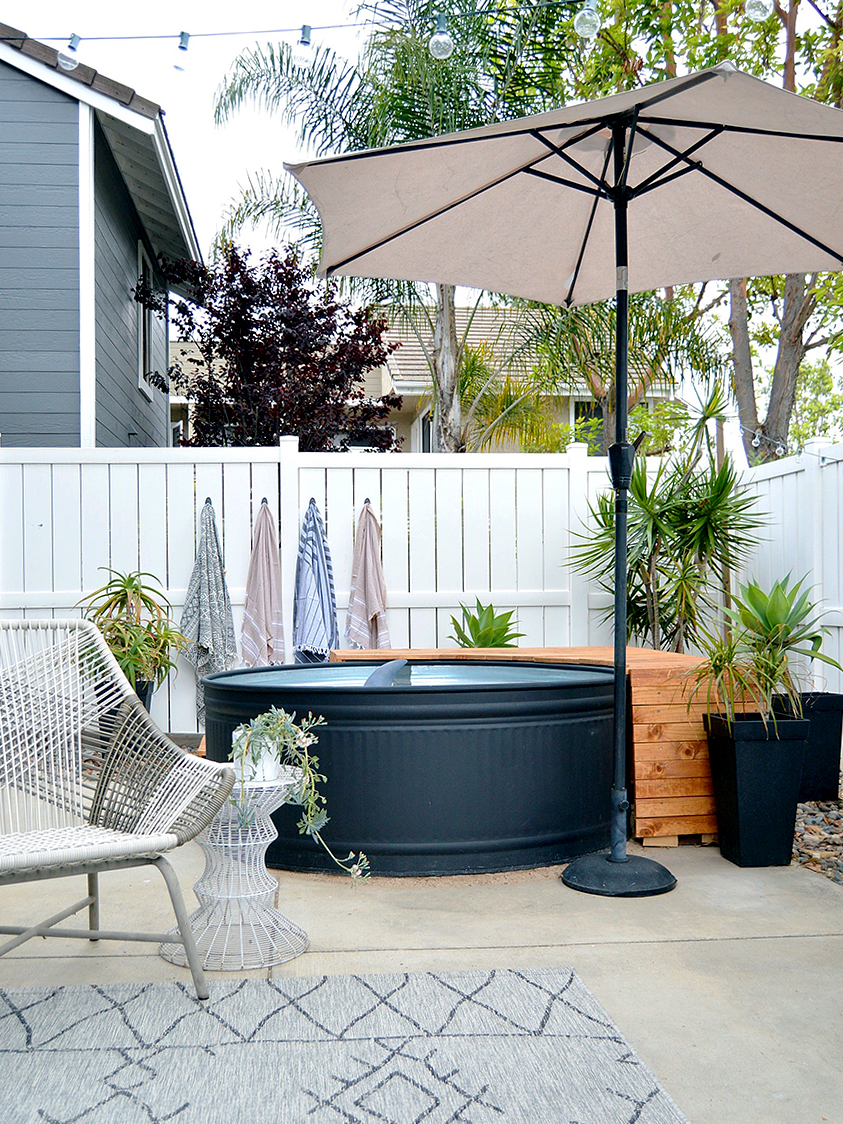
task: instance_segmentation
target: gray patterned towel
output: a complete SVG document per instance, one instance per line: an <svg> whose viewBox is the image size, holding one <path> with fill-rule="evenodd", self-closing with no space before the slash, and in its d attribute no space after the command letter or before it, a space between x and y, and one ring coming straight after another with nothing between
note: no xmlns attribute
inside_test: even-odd
<svg viewBox="0 0 843 1124"><path fill-rule="evenodd" d="M205 710L202 678L214 672L229 670L237 662L237 650L230 599L225 581L222 553L212 504L209 498L202 508L200 538L195 562L188 587L180 628L190 643L185 655L195 669L196 677L197 718L203 724Z"/></svg>

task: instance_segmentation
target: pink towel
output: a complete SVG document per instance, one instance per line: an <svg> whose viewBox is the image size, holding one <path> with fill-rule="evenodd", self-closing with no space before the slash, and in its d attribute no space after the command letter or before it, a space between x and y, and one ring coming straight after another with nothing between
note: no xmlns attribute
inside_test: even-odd
<svg viewBox="0 0 843 1124"><path fill-rule="evenodd" d="M267 502L263 500L255 524L255 533L246 586L244 619L241 634L242 662L247 666L261 666L284 662L284 641L280 566L275 526Z"/></svg>
<svg viewBox="0 0 843 1124"><path fill-rule="evenodd" d="M369 501L364 504L358 524L354 550L350 597L345 632L346 636L352 647L373 649L390 647L389 634L386 619L386 586L380 558L381 533L379 524Z"/></svg>

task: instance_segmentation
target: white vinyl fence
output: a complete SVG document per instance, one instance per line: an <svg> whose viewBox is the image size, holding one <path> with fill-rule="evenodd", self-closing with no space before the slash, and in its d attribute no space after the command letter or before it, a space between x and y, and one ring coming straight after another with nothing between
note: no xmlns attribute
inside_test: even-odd
<svg viewBox="0 0 843 1124"><path fill-rule="evenodd" d="M744 570L743 578L755 578L765 588L790 573L794 582L807 575L806 586L813 587L812 598L821 602L826 614L822 622L830 630L822 649L843 665L843 474L843 445L830 447L815 439L800 455L748 470L743 480L758 497L758 510L766 514L768 526L760 532L757 548ZM843 676L833 668L815 661L812 668L816 688L843 692Z"/></svg>
<svg viewBox="0 0 843 1124"><path fill-rule="evenodd" d="M515 609L523 646L611 644L611 627L605 618L609 599L569 567L568 550L587 513L587 501L609 486L605 459L588 457L582 445L563 455L301 454L295 438L284 438L277 449L0 449L0 616L62 617L79 615L76 602L107 579L102 568L149 571L161 581L179 621L195 557L200 512L206 498L212 500L223 545L227 579L239 639L254 519L264 496L278 522L288 655L290 659L294 575L301 520L311 496L315 498L326 525L333 563L342 643L357 515L368 497L381 521L391 643L396 647L450 647L451 616L477 596L501 610ZM826 650L843 664L843 449L815 443L801 455L745 472L745 480L769 521L744 572L766 585L791 571L795 580L805 574L828 613ZM181 732L197 730L192 667L180 660L180 674L154 695L153 716L164 728ZM843 691L843 675L815 664L816 684Z"/></svg>
<svg viewBox="0 0 843 1124"><path fill-rule="evenodd" d="M583 445L564 455L300 454L295 438L284 438L277 449L0 449L0 614L6 617L76 617L78 599L107 580L102 568L149 571L161 581L179 621L195 556L201 506L211 498L223 546L227 580L239 639L254 520L264 496L278 522L285 609L285 634L290 658L294 575L301 520L311 496L315 498L326 525L335 576L340 633L343 640L356 519L368 497L381 523L383 564L388 590L388 620L393 647L450 647L451 615L476 596L500 610L515 609L523 646L610 644L611 628L605 620L606 596L593 590L568 564L568 548L587 511L587 499L609 486L605 459L588 457ZM196 729L193 671L181 660L179 675L154 696L152 715L165 729L184 732Z"/></svg>

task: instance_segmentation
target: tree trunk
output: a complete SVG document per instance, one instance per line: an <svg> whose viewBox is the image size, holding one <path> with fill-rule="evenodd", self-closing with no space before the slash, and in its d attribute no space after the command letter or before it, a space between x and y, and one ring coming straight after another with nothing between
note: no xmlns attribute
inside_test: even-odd
<svg viewBox="0 0 843 1124"><path fill-rule="evenodd" d="M451 285L436 284L436 319L433 343L432 361L436 392L436 405L434 419L432 448L434 452L463 452L461 425L461 409L458 380L459 360L459 349L455 319L455 288Z"/></svg>
<svg viewBox="0 0 843 1124"><path fill-rule="evenodd" d="M814 307L814 298L806 292L806 280L804 274L792 274L786 276L778 348L765 427L768 438L766 459L772 459L779 444L786 448L788 431L794 403L799 369L806 352L804 337L805 325Z"/></svg>
<svg viewBox="0 0 843 1124"><path fill-rule="evenodd" d="M752 443L759 426L753 376L752 358L748 324L746 279L731 279L730 284L730 309L729 326L733 348L733 387L738 406L739 418L742 429L742 439L748 460L756 455Z"/></svg>

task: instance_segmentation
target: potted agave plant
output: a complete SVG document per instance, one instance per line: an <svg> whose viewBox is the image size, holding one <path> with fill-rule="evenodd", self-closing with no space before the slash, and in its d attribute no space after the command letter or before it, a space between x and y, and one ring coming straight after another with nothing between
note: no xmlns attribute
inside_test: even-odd
<svg viewBox="0 0 843 1124"><path fill-rule="evenodd" d="M309 835L325 849L335 863L355 880L369 877L369 864L365 854L351 852L344 860L335 855L320 833L328 821L325 797L319 792L319 785L327 779L318 773L319 761L309 750L319 739L312 728L326 724L323 717L309 714L296 725L296 714L273 707L249 722L241 724L233 732L230 758L234 763L238 779L230 799L237 811L238 821L242 827L248 827L256 816L251 794L268 782L284 778L291 781L284 802L302 806L302 816L297 825L301 833Z"/></svg>
<svg viewBox="0 0 843 1124"><path fill-rule="evenodd" d="M705 689L705 717L721 854L739 866L789 865L791 859L797 802L810 723L803 717L801 696L791 660L794 656L840 666L820 650L824 631L803 579L791 586L789 574L765 593L755 581L742 586L727 614L731 628L725 637L704 633L701 641L705 659L694 671L693 698Z"/></svg>
<svg viewBox="0 0 843 1124"><path fill-rule="evenodd" d="M132 687L148 710L153 692L175 668L175 655L186 647L187 640L169 618L170 605L154 574L138 571L125 573L104 567L111 576L107 582L78 603L83 609L83 615L97 625Z"/></svg>

